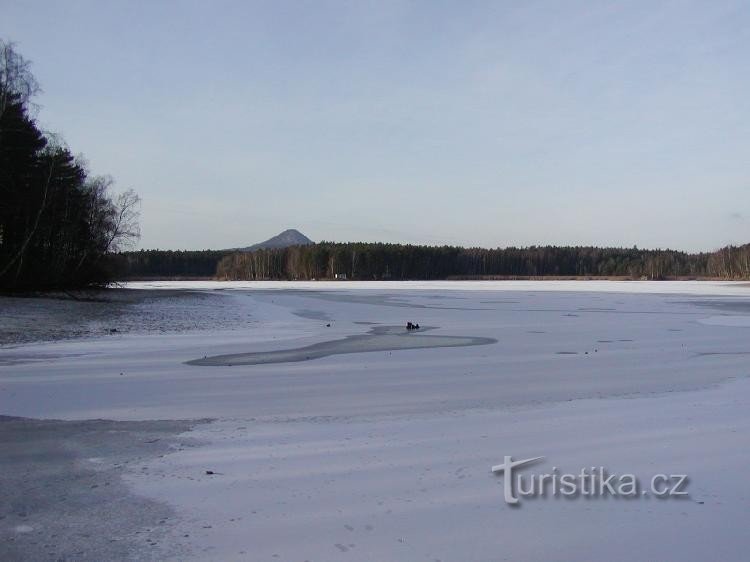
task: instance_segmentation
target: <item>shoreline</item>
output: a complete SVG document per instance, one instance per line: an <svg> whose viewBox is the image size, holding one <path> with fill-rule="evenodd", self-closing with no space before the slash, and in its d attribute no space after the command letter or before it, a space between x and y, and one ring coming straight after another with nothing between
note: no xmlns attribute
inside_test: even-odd
<svg viewBox="0 0 750 562"><path fill-rule="evenodd" d="M570 281L675 281L741 281L748 282L750 279L729 279L721 277L681 276L669 276L653 279L629 276L561 275L543 275L539 276L523 275L484 275L480 276L460 275L456 275L438 279L382 279L376 281L385 283L404 282L455 281ZM326 278L301 280L291 279L264 279L258 280L225 278L214 276L165 276L161 277L155 276L133 277L122 279L111 282L115 284L126 284L136 282L175 281L212 281L229 282L233 281L244 282L272 282L276 281L287 282L324 282L335 281L343 283L369 281L364 279L340 279Z"/></svg>
<svg viewBox="0 0 750 562"><path fill-rule="evenodd" d="M131 282L120 285L124 289L187 289L199 291L212 290L229 293L236 290L259 291L265 290L315 292L375 290L400 292L405 290L424 291L468 291L526 292L613 293L642 294L676 294L714 296L750 296L750 281L699 281L695 280L671 281L569 280L550 280L540 281L533 280L471 281L324 281L192 281L186 282L174 281Z"/></svg>

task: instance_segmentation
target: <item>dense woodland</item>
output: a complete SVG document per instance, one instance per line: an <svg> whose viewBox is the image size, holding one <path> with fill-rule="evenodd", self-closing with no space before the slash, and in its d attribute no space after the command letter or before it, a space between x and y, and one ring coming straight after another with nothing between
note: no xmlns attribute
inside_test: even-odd
<svg viewBox="0 0 750 562"><path fill-rule="evenodd" d="M342 274L348 279L367 280L422 280L456 278L499 278L556 276L567 277L620 277L638 279L701 278L750 279L750 245L724 248L716 252L691 254L678 251L583 247L542 247L487 249L444 246L438 247L373 243L335 243L323 242L314 245L240 252L223 251L179 252L155 250L123 253L118 258L123 278L184 277L214 277L227 280L298 280L329 279Z"/></svg>
<svg viewBox="0 0 750 562"><path fill-rule="evenodd" d="M139 251L123 252L113 257L115 270L120 278L139 279L162 278L209 278L215 276L218 264L222 258L233 252L229 250L180 251L166 250L141 250Z"/></svg>
<svg viewBox="0 0 750 562"><path fill-rule="evenodd" d="M500 277L574 276L613 276L655 279L690 277L747 278L750 274L750 245L739 248L728 248L712 254L688 254L680 251L582 247L538 247L494 249L351 243L346 244L322 243L317 245L274 250L263 250L250 253L237 253L224 257L217 266L217 277L224 279L321 279L343 274L349 279L391 279L395 280Z"/></svg>
<svg viewBox="0 0 750 562"><path fill-rule="evenodd" d="M43 132L35 121L32 98L40 90L26 60L15 50L13 45L0 40L0 290L66 289L105 285L114 276L108 255L126 247L138 237L138 196L131 190L116 196L110 195L112 178L90 175L82 158L74 155L58 136Z"/></svg>

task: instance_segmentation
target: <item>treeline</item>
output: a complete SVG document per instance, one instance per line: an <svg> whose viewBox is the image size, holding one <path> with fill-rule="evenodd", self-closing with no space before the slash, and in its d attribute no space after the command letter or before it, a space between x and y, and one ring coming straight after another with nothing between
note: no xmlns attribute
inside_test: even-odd
<svg viewBox="0 0 750 562"><path fill-rule="evenodd" d="M427 280L454 278L564 276L577 277L624 277L638 279L701 278L750 279L750 245L725 248L716 252L691 254L672 250L645 250L634 248L560 247L553 246L497 249L467 248L447 246L437 247L373 243L323 243L314 245L228 254L217 263L216 278L231 280L253 280L284 279L295 280L328 279L343 275L348 279L369 280Z"/></svg>
<svg viewBox="0 0 750 562"><path fill-rule="evenodd" d="M82 158L74 156L58 137L42 132L32 115L31 99L40 90L26 60L16 52L12 44L0 40L0 290L68 289L107 284L114 274L108 255L125 247L138 236L138 197L132 190L115 197L110 195L111 178L90 175Z"/></svg>
<svg viewBox="0 0 750 562"><path fill-rule="evenodd" d="M750 279L750 244L746 244L741 246L728 246L710 254L707 265L706 274L712 277L716 277L724 279Z"/></svg>
<svg viewBox="0 0 750 562"><path fill-rule="evenodd" d="M222 258L232 253L230 250L176 251L168 250L142 250L138 251L123 252L113 257L113 265L120 279L179 278L215 277L218 264Z"/></svg>
<svg viewBox="0 0 750 562"><path fill-rule="evenodd" d="M349 280L430 280L456 278L591 277L616 277L654 280L676 278L750 279L750 244L737 247L732 246L710 253L688 253L671 250L645 250L633 248L561 247L553 246L494 249L470 248L447 246L437 247L376 243L323 243L279 249L265 249L252 252L232 251L178 251L146 250L122 253L116 256L120 279L155 278L216 278L224 280L299 280L330 279L343 274Z"/></svg>

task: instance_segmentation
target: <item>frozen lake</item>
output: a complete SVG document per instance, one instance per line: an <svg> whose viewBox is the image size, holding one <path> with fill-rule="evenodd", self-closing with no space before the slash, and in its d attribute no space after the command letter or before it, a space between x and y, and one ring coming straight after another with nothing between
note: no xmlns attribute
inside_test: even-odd
<svg viewBox="0 0 750 562"><path fill-rule="evenodd" d="M133 494L128 513L144 512L143 524L116 537L125 550L145 559L248 560L634 560L745 560L749 549L750 498L743 470L750 462L750 384L746 378L750 356L750 283L547 281L543 282L285 283L130 283L133 297L119 298L116 317L107 316L108 305L2 301L8 343L0 348L0 415L63 420L118 420L108 431L135 435L144 446L125 454L120 446L102 447L103 437L80 440L83 431L106 435L97 425L46 427L77 446L69 448L77 470L124 484L117 494ZM687 498L530 498L514 509L503 501L503 479L489 471L508 454L518 459L545 456L539 471L599 466L648 478L655 473L690 475ZM65 553L64 540L50 540L51 515L64 514L66 503L49 505L40 504L1 513L0 533L9 555ZM0 422L0 435L5 443L18 443L31 421ZM55 331L36 330L32 343L16 333L30 328L39 313ZM96 520L89 524L102 539L110 538L112 527ZM90 560L114 552L104 539L92 549ZM407 320L421 324L418 332L401 331Z"/></svg>

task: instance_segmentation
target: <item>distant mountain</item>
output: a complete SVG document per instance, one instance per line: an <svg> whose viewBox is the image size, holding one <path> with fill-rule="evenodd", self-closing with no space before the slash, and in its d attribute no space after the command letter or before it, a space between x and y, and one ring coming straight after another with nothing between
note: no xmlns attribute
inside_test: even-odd
<svg viewBox="0 0 750 562"><path fill-rule="evenodd" d="M296 229L288 229L269 239L259 243L243 248L238 248L239 251L252 251L260 249L264 249L283 248L293 246L314 244L314 242Z"/></svg>

